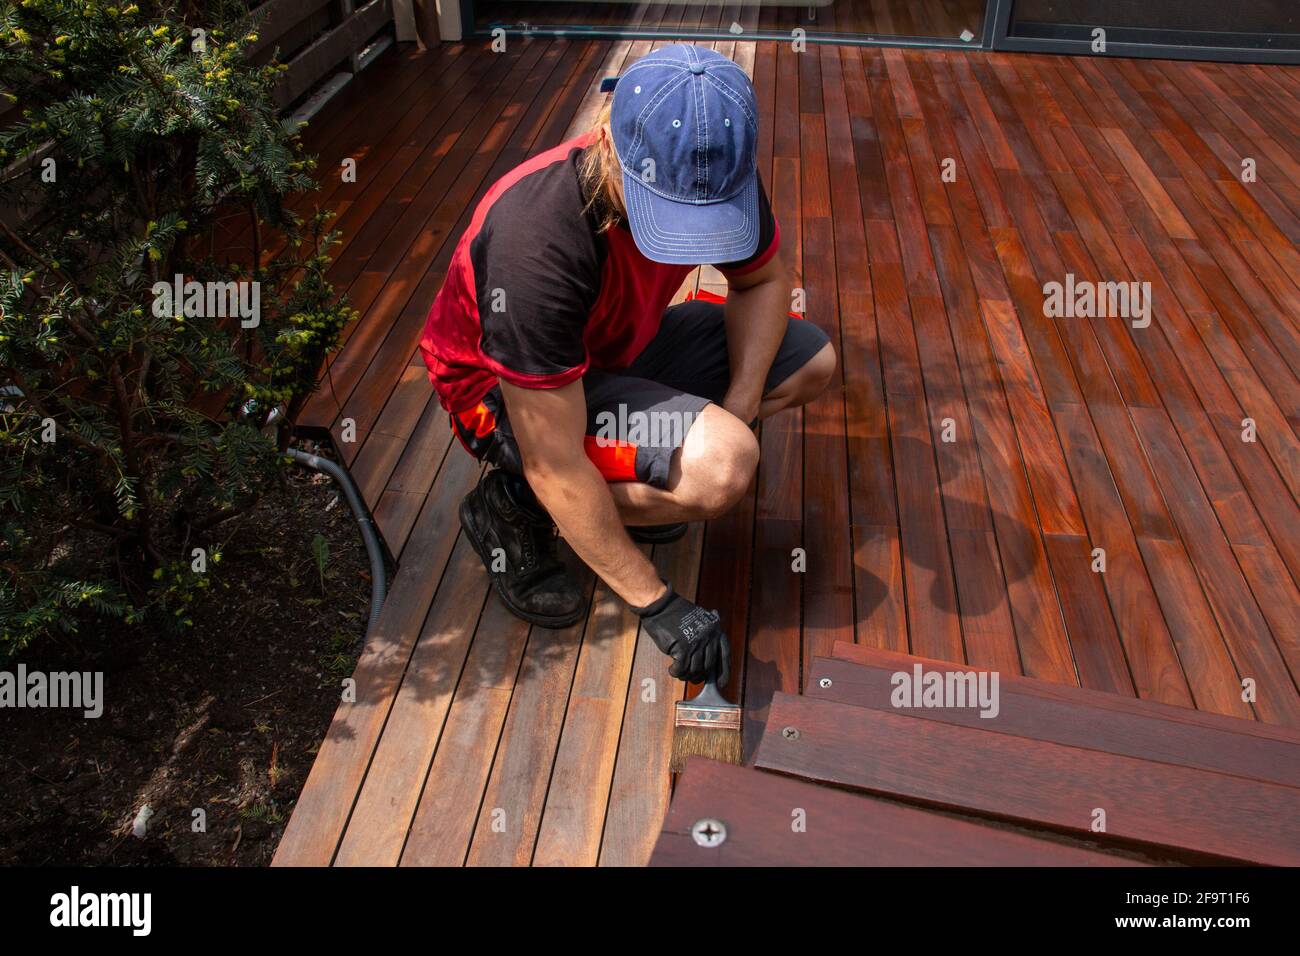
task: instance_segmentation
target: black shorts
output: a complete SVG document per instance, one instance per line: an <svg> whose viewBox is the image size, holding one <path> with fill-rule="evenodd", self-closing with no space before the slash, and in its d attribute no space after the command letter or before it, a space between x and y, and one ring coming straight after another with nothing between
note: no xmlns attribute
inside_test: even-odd
<svg viewBox="0 0 1300 956"><path fill-rule="evenodd" d="M667 482L672 454L682 446L693 422L708 404L722 402L730 382L730 365L722 305L711 301L693 300L666 309L657 335L626 369L617 373L591 370L582 377L588 414L585 450L607 481L638 481L662 488ZM499 386L490 390L476 407L451 416L454 429L465 447L477 458L514 473L522 473L522 464ZM828 343L828 337L813 323L792 316L765 383L765 395L773 390L802 367Z"/></svg>

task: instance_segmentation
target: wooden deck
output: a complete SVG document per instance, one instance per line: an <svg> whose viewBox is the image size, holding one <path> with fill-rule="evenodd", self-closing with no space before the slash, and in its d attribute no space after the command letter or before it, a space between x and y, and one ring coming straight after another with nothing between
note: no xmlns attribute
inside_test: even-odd
<svg viewBox="0 0 1300 956"><path fill-rule="evenodd" d="M744 507L652 555L668 576L723 612L738 658L730 694L742 695L751 755L775 692L800 693L812 661L842 640L1293 727L1300 726L1300 519L1300 70L1292 68L930 51L726 42L716 46L752 71L763 113L760 165L788 246L798 258L809 316L837 341L842 361L835 386L811 407L764 422L759 478ZM587 125L599 79L650 49L650 43L534 38L494 56L478 43L392 53L356 81L306 133L345 236L332 275L362 313L302 424L331 430L400 565L380 626L357 665L357 702L341 705L278 849L277 864L641 864L648 859L668 802L667 750L678 684L624 607L598 586L587 622L565 631L531 629L501 609L458 525L455 506L480 473L452 439L415 348L424 317L477 196L515 163ZM1080 280L1151 282L1155 320L1141 330L1120 319L1045 318L1043 286L1070 273ZM342 158L357 159L356 183L337 181ZM717 274L705 268L691 282L720 291ZM791 571L794 548L806 550L807 572ZM1258 179L1242 182L1243 159L1253 160ZM956 182L940 179L947 158L955 160ZM1105 549L1105 572L1093 571L1095 548Z"/></svg>

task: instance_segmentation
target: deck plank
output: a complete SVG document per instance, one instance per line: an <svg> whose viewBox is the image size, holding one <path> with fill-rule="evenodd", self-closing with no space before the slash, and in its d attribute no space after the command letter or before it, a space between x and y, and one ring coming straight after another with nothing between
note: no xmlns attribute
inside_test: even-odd
<svg viewBox="0 0 1300 956"><path fill-rule="evenodd" d="M642 630L638 635L624 706L624 714L600 841L599 864L603 866L641 866L647 863L653 848L655 831L667 811L671 787L667 775L646 781L645 767L665 767L670 755L676 701L682 698L684 684L668 675L671 660L662 654ZM703 527L696 527L678 545L655 547L655 567L685 597L694 600L705 535ZM736 687L730 684L728 690L734 695Z"/></svg>
<svg viewBox="0 0 1300 956"><path fill-rule="evenodd" d="M449 559L442 586L447 597L434 603L403 678L335 860L336 865L395 865L399 860L435 749L442 755L446 748L438 746L445 721L450 735L455 724L448 716L453 696L466 681L461 675L462 666L477 670L466 661L484 603L486 574L471 547L461 534ZM474 642L474 651L479 651L482 642Z"/></svg>
<svg viewBox="0 0 1300 956"><path fill-rule="evenodd" d="M1043 695L1024 679L1004 676L999 681L997 711L992 717L982 717L979 709L970 707L910 708L905 712L918 719L930 719L1154 761L1231 774L1251 780L1263 780L1300 788L1300 737L1293 743L1253 735L1254 721L1240 720L1233 729L1190 724L1172 719L1158 709L1136 701L1124 710L1106 708L1098 692L1080 690L1072 701ZM896 673L910 671L921 661L863 651L853 663L843 659L819 659L811 672L807 695L880 710L895 710L892 698ZM921 664L925 672L949 673L960 668L928 662Z"/></svg>
<svg viewBox="0 0 1300 956"><path fill-rule="evenodd" d="M471 840L465 863L478 866L525 865L531 864L577 659L587 621L562 630L537 629L530 638L504 721Z"/></svg>
<svg viewBox="0 0 1300 956"><path fill-rule="evenodd" d="M689 763L650 863L657 866L1101 866L1141 864L1088 849L894 803L697 758ZM721 820L727 827L727 841L718 848L700 848L690 833L695 821L708 818ZM802 808L809 823L804 830L791 827L791 807Z"/></svg>
<svg viewBox="0 0 1300 956"><path fill-rule="evenodd" d="M407 560L395 579L376 628L367 640L352 679L355 683L355 702L340 704L275 854L275 865L328 865L333 859L420 630L435 596L458 529L454 522L455 504L471 488L481 469L469 456L448 457L428 496L405 554Z"/></svg>
<svg viewBox="0 0 1300 956"><path fill-rule="evenodd" d="M846 403L842 365L838 365L826 392L804 409L804 455L817 466L805 471L804 546L808 558L803 580L805 605L803 654L806 663L831 647L836 640L854 639L853 579L850 508L845 490L849 471L845 426ZM800 190L803 224L803 272L798 285L805 290L805 321L811 321L827 334L839 355L843 350L837 279L837 245L831 207L829 145L824 98L819 96L815 112L801 113L802 179ZM841 86L834 48L818 48L818 60L817 89Z"/></svg>

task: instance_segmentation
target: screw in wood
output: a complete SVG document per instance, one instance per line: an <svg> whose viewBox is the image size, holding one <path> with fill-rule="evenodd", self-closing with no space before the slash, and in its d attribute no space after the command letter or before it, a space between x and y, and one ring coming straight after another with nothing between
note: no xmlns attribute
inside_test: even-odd
<svg viewBox="0 0 1300 956"><path fill-rule="evenodd" d="M796 728L792 726L786 726L781 732L783 737L788 740L797 740L800 736L800 731Z"/></svg>
<svg viewBox="0 0 1300 956"><path fill-rule="evenodd" d="M832 680L827 677L822 677L818 683L820 688L824 689L832 687Z"/></svg>
<svg viewBox="0 0 1300 956"><path fill-rule="evenodd" d="M701 847L712 848L720 845L726 840L727 832L725 825L721 821L711 818L705 818L696 822L692 827L692 836L695 842Z"/></svg>

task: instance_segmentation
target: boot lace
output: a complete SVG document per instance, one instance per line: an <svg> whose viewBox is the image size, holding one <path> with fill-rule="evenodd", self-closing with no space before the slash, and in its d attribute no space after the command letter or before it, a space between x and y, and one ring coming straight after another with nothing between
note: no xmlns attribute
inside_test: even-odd
<svg viewBox="0 0 1300 956"><path fill-rule="evenodd" d="M529 522L526 533L522 537L523 565L522 571L532 571L540 569L543 565L542 559L552 559L554 555L558 530L555 525ZM552 561L546 560L545 564L549 565Z"/></svg>

